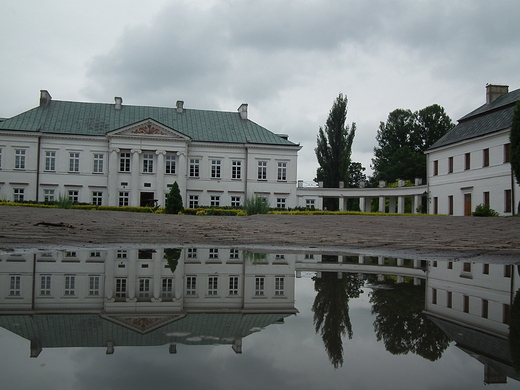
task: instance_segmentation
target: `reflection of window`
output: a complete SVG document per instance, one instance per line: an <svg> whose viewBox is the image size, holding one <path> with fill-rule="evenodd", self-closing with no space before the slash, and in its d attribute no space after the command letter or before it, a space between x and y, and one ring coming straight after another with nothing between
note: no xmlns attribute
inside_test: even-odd
<svg viewBox="0 0 520 390"><path fill-rule="evenodd" d="M432 289L432 304L437 304L437 289L433 288Z"/></svg>
<svg viewBox="0 0 520 390"><path fill-rule="evenodd" d="M65 284L64 295L69 296L71 296L75 295L75 276L73 275L66 275L65 278Z"/></svg>
<svg viewBox="0 0 520 390"><path fill-rule="evenodd" d="M210 248L209 251L209 259L218 259L219 257L219 249L217 248Z"/></svg>
<svg viewBox="0 0 520 390"><path fill-rule="evenodd" d="M162 297L172 297L173 295L173 278L163 278L162 281Z"/></svg>
<svg viewBox="0 0 520 390"><path fill-rule="evenodd" d="M483 263L483 274L489 274L489 264L485 263L484 265Z"/></svg>
<svg viewBox="0 0 520 390"><path fill-rule="evenodd" d="M464 313L469 313L469 296L465 295L463 297L463 309Z"/></svg>
<svg viewBox="0 0 520 390"><path fill-rule="evenodd" d="M89 295L92 296L99 296L100 294L100 276L96 275L89 277Z"/></svg>
<svg viewBox="0 0 520 390"><path fill-rule="evenodd" d="M433 161L433 176L437 176L438 174L438 160L434 160L436 161Z"/></svg>
<svg viewBox="0 0 520 390"><path fill-rule="evenodd" d="M139 281L139 297L149 297L150 289L150 278L140 278Z"/></svg>
<svg viewBox="0 0 520 390"><path fill-rule="evenodd" d="M21 294L21 276L19 275L12 275L10 276L10 280L9 295L12 296L20 296Z"/></svg>
<svg viewBox="0 0 520 390"><path fill-rule="evenodd" d="M196 295L196 276L187 276L186 279L186 295Z"/></svg>
<svg viewBox="0 0 520 390"><path fill-rule="evenodd" d="M506 163L510 162L510 160L511 144L509 143L507 144L505 144L503 150L503 159L504 163Z"/></svg>
<svg viewBox="0 0 520 390"><path fill-rule="evenodd" d="M256 277L255 280L255 296L264 296L265 284L265 277Z"/></svg>
<svg viewBox="0 0 520 390"><path fill-rule="evenodd" d="M138 253L138 259L145 260L149 260L153 258L153 254L155 251L151 249L140 249Z"/></svg>
<svg viewBox="0 0 520 390"><path fill-rule="evenodd" d="M238 286L239 280L238 276L230 276L229 279L229 295L238 295Z"/></svg>
<svg viewBox="0 0 520 390"><path fill-rule="evenodd" d="M510 265L505 265L504 268L504 277L509 278L511 278L511 270L512 266Z"/></svg>
<svg viewBox="0 0 520 390"><path fill-rule="evenodd" d="M447 293L447 308L452 308L452 293L453 292L449 291Z"/></svg>
<svg viewBox="0 0 520 390"><path fill-rule="evenodd" d="M125 298L127 293L127 282L126 278L116 278L116 294L115 292L116 298Z"/></svg>
<svg viewBox="0 0 520 390"><path fill-rule="evenodd" d="M463 271L466 272L471 272L471 263L469 262L464 262L463 265Z"/></svg>
<svg viewBox="0 0 520 390"><path fill-rule="evenodd" d="M448 173L453 173L453 157L449 157L448 160Z"/></svg>
<svg viewBox="0 0 520 390"><path fill-rule="evenodd" d="M283 296L284 294L284 277L275 277L275 292L274 290L275 296Z"/></svg>
<svg viewBox="0 0 520 390"><path fill-rule="evenodd" d="M90 253L90 257L93 258L100 258L101 256L101 252L99 251L91 251Z"/></svg>
<svg viewBox="0 0 520 390"><path fill-rule="evenodd" d="M218 295L218 277L216 276L212 276L208 278L208 295Z"/></svg>
<svg viewBox="0 0 520 390"><path fill-rule="evenodd" d="M230 249L230 254L229 258L232 259L238 259L239 257L239 250L237 249Z"/></svg>
<svg viewBox="0 0 520 390"><path fill-rule="evenodd" d="M126 259L127 257L127 251L125 250L117 250L116 257L119 259Z"/></svg>
<svg viewBox="0 0 520 390"><path fill-rule="evenodd" d="M188 258L192 258L196 259L197 257L197 248L188 248L187 252L187 256Z"/></svg>
<svg viewBox="0 0 520 390"><path fill-rule="evenodd" d="M51 275L41 275L40 278L40 295L44 296L48 296L51 295Z"/></svg>
<svg viewBox="0 0 520 390"><path fill-rule="evenodd" d="M484 318L488 318L488 300L484 299L482 299L482 317Z"/></svg>
<svg viewBox="0 0 520 390"><path fill-rule="evenodd" d="M483 149L483 167L485 167L489 166L489 149L487 148L485 149Z"/></svg>
<svg viewBox="0 0 520 390"><path fill-rule="evenodd" d="M508 304L503 304L503 323L505 324L509 324L510 310L510 305Z"/></svg>
<svg viewBox="0 0 520 390"><path fill-rule="evenodd" d="M464 168L465 170L469 170L471 165L471 155L470 153L466 153L464 157Z"/></svg>

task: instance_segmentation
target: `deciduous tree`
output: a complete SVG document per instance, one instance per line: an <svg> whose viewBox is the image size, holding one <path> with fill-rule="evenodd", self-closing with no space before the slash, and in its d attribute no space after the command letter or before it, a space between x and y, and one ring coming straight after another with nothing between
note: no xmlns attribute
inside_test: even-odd
<svg viewBox="0 0 520 390"><path fill-rule="evenodd" d="M517 183L520 183L520 101L518 101L513 115L512 124L510 134L510 149L510 160L513 172L515 176Z"/></svg>

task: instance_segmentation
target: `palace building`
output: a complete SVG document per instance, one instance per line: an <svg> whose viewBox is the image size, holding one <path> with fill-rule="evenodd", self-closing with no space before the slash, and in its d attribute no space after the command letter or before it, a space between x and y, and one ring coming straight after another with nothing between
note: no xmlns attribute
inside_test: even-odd
<svg viewBox="0 0 520 390"><path fill-rule="evenodd" d="M178 183L185 207L210 206L242 206L247 197L259 196L267 199L271 207L295 207L297 203L297 155L302 146L288 140L287 135L274 133L248 119L247 104L242 104L236 112L228 112L188 109L179 100L174 108L124 105L121 97L116 97L113 104L64 101L53 100L48 91L41 90L39 106L8 119L0 119L0 194L3 199L11 201L56 201L61 196L80 203L114 206L164 206L165 198L174 182Z"/></svg>

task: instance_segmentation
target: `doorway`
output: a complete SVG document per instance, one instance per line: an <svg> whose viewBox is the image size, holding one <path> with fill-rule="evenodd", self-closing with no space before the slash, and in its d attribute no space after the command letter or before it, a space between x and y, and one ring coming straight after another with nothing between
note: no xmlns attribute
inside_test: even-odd
<svg viewBox="0 0 520 390"><path fill-rule="evenodd" d="M143 207L155 207L158 200L154 198L154 192L141 192L140 195L140 206Z"/></svg>
<svg viewBox="0 0 520 390"><path fill-rule="evenodd" d="M464 194L464 216L471 216L472 208L472 202L471 195L469 192L468 194Z"/></svg>

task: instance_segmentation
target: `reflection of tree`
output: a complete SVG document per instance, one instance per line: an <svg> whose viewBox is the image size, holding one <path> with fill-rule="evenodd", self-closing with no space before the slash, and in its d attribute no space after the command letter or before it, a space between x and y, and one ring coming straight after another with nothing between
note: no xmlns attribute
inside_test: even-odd
<svg viewBox="0 0 520 390"><path fill-rule="evenodd" d="M511 306L509 322L509 339L510 351L512 359L513 366L515 370L520 371L520 289L515 294L512 306Z"/></svg>
<svg viewBox="0 0 520 390"><path fill-rule="evenodd" d="M178 263L182 250L181 248L165 248L164 251L164 257L166 260L172 273L174 273Z"/></svg>
<svg viewBox="0 0 520 390"><path fill-rule="evenodd" d="M329 358L336 369L343 364L343 353L342 336L348 335L349 339L352 338L352 328L349 315L349 299L359 297L363 283L363 280L359 278L357 274L351 274L343 273L341 279L336 272L323 272L320 278L314 277L315 289L317 292L312 308L314 315L314 323L316 332L320 331Z"/></svg>
<svg viewBox="0 0 520 390"><path fill-rule="evenodd" d="M425 298L425 286L415 286L412 281L408 283L395 284L390 280L386 281L393 285L391 289L376 289L371 294L370 301L372 305L372 314L376 316L374 327L378 341L383 340L387 351L395 355L412 352L431 361L439 359L444 351L448 346L450 340L448 336L423 314Z"/></svg>

